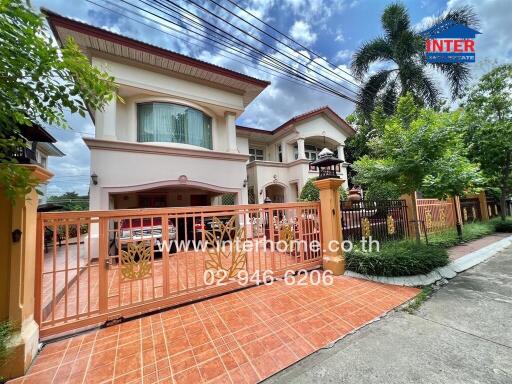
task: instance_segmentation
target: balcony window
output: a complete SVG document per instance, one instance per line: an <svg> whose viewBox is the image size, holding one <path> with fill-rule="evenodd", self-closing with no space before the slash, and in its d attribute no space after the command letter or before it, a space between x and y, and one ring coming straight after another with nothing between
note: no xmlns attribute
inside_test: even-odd
<svg viewBox="0 0 512 384"><path fill-rule="evenodd" d="M152 142L179 143L188 144L205 148L212 149L212 119L202 112L196 109L181 105L168 103L145 103L137 105L137 136L138 142Z"/></svg>
<svg viewBox="0 0 512 384"><path fill-rule="evenodd" d="M315 145L305 145L305 155L307 160L313 161L317 159L318 154L322 149L322 148L314 146ZM294 159L297 160L298 158L298 146L296 143L294 146ZM334 156L337 157L337 150L334 151Z"/></svg>
<svg viewBox="0 0 512 384"><path fill-rule="evenodd" d="M262 149L250 148L249 147L250 161L261 160L265 159L264 158L263 151Z"/></svg>

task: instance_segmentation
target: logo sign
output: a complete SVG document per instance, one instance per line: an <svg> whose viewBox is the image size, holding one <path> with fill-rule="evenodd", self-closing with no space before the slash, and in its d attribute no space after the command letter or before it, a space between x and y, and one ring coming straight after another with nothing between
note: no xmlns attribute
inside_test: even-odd
<svg viewBox="0 0 512 384"><path fill-rule="evenodd" d="M462 63L475 62L475 36L482 33L471 28L453 21L447 20L432 27L421 33L422 36L426 38L425 46L426 50L426 60L430 63Z"/></svg>

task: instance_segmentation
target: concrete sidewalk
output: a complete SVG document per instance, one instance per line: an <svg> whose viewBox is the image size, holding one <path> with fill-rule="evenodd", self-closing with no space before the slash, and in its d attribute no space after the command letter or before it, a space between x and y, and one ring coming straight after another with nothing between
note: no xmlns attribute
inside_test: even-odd
<svg viewBox="0 0 512 384"><path fill-rule="evenodd" d="M343 339L330 348L321 350L268 379L266 383L448 383L512 383L512 248L508 248L485 262L457 276L444 287L440 289L412 315L402 311L397 311Z"/></svg>

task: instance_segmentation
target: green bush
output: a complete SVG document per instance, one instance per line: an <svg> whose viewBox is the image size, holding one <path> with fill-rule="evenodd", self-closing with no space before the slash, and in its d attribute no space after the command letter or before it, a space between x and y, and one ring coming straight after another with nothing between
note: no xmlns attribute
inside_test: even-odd
<svg viewBox="0 0 512 384"><path fill-rule="evenodd" d="M509 219L509 218L505 221L499 219L495 221L494 222L496 232L499 232L512 233L512 219Z"/></svg>
<svg viewBox="0 0 512 384"><path fill-rule="evenodd" d="M407 276L430 273L433 269L440 267L445 266L449 260L447 252L444 248L406 240L381 244L380 252L364 252L358 248L346 253L346 268L355 272L367 275L388 276L388 277L399 276Z"/></svg>
<svg viewBox="0 0 512 384"><path fill-rule="evenodd" d="M300 193L299 200L302 201L319 201L319 192L318 188L314 184L315 178L311 178L305 183ZM340 201L346 200L348 195L346 190L341 185L339 189L340 195Z"/></svg>
<svg viewBox="0 0 512 384"><path fill-rule="evenodd" d="M447 248L455 246L463 242L467 242L475 240L491 234L495 232L495 223L491 221L487 222L477 222L468 224L464 224L462 232L463 232L462 241L458 236L456 230L452 229L428 235L428 243L431 245Z"/></svg>

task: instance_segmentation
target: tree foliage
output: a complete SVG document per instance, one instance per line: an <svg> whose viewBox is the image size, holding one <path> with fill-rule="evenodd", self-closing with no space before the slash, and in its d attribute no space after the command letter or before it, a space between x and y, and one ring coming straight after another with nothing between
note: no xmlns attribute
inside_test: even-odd
<svg viewBox="0 0 512 384"><path fill-rule="evenodd" d="M62 205L62 211L83 211L89 209L89 196L81 196L76 192L66 192L59 196L48 196L48 202L54 203Z"/></svg>
<svg viewBox="0 0 512 384"><path fill-rule="evenodd" d="M483 182L478 167L467 159L467 153L462 134L457 127L460 116L460 112L438 112L428 109L418 107L414 102L414 98L410 95L400 98L395 114L383 121L382 136L370 141L371 155L366 156L355 162L354 166L357 173L356 180L363 185L369 184L392 183L400 194L410 194L420 189L430 196L442 199L452 196L462 195L471 190L476 188Z"/></svg>
<svg viewBox="0 0 512 384"><path fill-rule="evenodd" d="M11 199L27 193L37 182L30 179L28 171L14 166L15 162L9 155L16 148L25 144L19 138L19 126L28 125L35 123L66 127L65 110L85 116L88 107L100 111L106 103L114 98L116 86L112 77L92 66L73 40L66 41L60 49L56 46L44 24L44 18L31 10L23 0L0 0L0 55L2 59L0 71L0 185L5 195Z"/></svg>
<svg viewBox="0 0 512 384"><path fill-rule="evenodd" d="M302 201L319 201L320 197L319 196L319 189L314 185L315 177L307 180L302 189L300 193L299 200ZM340 197L340 201L344 201L347 197L347 193L343 186L339 186Z"/></svg>
<svg viewBox="0 0 512 384"><path fill-rule="evenodd" d="M425 39L413 27L406 7L400 3L393 3L386 7L381 19L383 35L372 40L366 42L355 52L351 65L353 73L359 78L365 81L359 94L362 109L368 117L377 104L381 104L387 114L392 114L395 110L398 98L408 93L412 95L418 103L433 107L439 105L441 92L439 86L428 71L429 67L439 72L446 77L450 84L452 98L459 97L470 75L469 67L462 63L427 63L425 57ZM470 7L462 7L451 10L442 16L433 20L432 25L445 20L452 20L465 25L476 27L479 21ZM377 72L367 77L370 72L370 66L375 63L386 63Z"/></svg>
<svg viewBox="0 0 512 384"><path fill-rule="evenodd" d="M480 78L478 84L469 92L464 108L464 116L461 122L470 156L474 161L479 163L484 175L488 181L488 186L499 188L502 216L505 220L505 201L512 191L512 64L505 64L495 68Z"/></svg>

